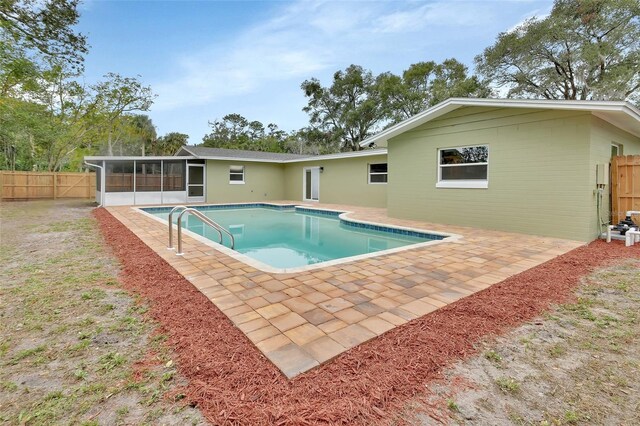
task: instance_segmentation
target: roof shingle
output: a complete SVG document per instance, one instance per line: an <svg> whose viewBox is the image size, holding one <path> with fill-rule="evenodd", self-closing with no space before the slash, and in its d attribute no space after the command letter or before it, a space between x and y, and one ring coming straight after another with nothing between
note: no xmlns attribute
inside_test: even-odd
<svg viewBox="0 0 640 426"><path fill-rule="evenodd" d="M211 157L237 159L239 158L248 160L277 161L292 160L296 159L309 158L314 156L308 155L304 155L285 153L280 153L256 151L215 148L195 146L186 146L182 149L198 157Z"/></svg>

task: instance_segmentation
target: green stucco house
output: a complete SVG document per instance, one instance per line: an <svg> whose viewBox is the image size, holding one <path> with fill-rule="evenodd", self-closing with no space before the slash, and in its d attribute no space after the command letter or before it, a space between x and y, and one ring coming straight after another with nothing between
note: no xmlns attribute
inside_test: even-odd
<svg viewBox="0 0 640 426"><path fill-rule="evenodd" d="M363 151L310 157L306 156L184 146L174 157L87 157L86 161L98 169L97 201L105 205L171 204L182 203L223 203L289 200L387 208L388 216L415 220L589 241L597 238L601 231L601 223L609 220L609 186L608 165L612 155L640 154L640 111L627 102L481 99L450 99L375 135L362 142Z"/></svg>

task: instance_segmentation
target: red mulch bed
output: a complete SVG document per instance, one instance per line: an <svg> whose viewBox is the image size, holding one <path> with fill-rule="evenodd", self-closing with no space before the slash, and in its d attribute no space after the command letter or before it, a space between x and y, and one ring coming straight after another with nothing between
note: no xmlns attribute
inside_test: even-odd
<svg viewBox="0 0 640 426"><path fill-rule="evenodd" d="M475 352L475 345L484 338L501 333L538 315L552 304L568 301L582 276L619 258L640 258L640 245L628 248L617 242L609 244L598 241L570 252L388 332L382 336L350 350L324 365L288 381L209 300L106 210L101 208L94 211L107 242L124 266L120 278L126 288L142 295L150 305L150 313L169 337L168 342L175 352L180 372L190 381L183 391L190 402L197 405L213 424L246 425L296 425L319 424L365 425L386 422L412 398L424 396L425 383L440 378L443 368Z"/></svg>

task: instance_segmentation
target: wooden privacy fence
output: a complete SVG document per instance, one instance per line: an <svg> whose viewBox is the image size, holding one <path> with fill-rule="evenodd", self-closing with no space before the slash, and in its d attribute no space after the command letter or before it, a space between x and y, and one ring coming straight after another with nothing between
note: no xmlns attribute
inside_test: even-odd
<svg viewBox="0 0 640 426"><path fill-rule="evenodd" d="M611 211L612 223L617 223L625 217L626 211L633 210L637 211L640 210L640 155L618 156L612 157L611 168L611 187L612 191L611 196Z"/></svg>
<svg viewBox="0 0 640 426"><path fill-rule="evenodd" d="M94 173L64 173L42 172L18 172L0 171L0 195L3 200L20 200L43 199L72 198L83 198L90 199L95 198L96 177Z"/></svg>

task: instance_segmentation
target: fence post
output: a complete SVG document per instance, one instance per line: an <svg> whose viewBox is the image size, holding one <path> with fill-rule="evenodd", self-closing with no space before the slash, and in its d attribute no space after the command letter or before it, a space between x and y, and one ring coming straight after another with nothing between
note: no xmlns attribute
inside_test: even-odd
<svg viewBox="0 0 640 426"><path fill-rule="evenodd" d="M57 180L55 172L52 173L53 185L53 199L56 200L57 198Z"/></svg>

